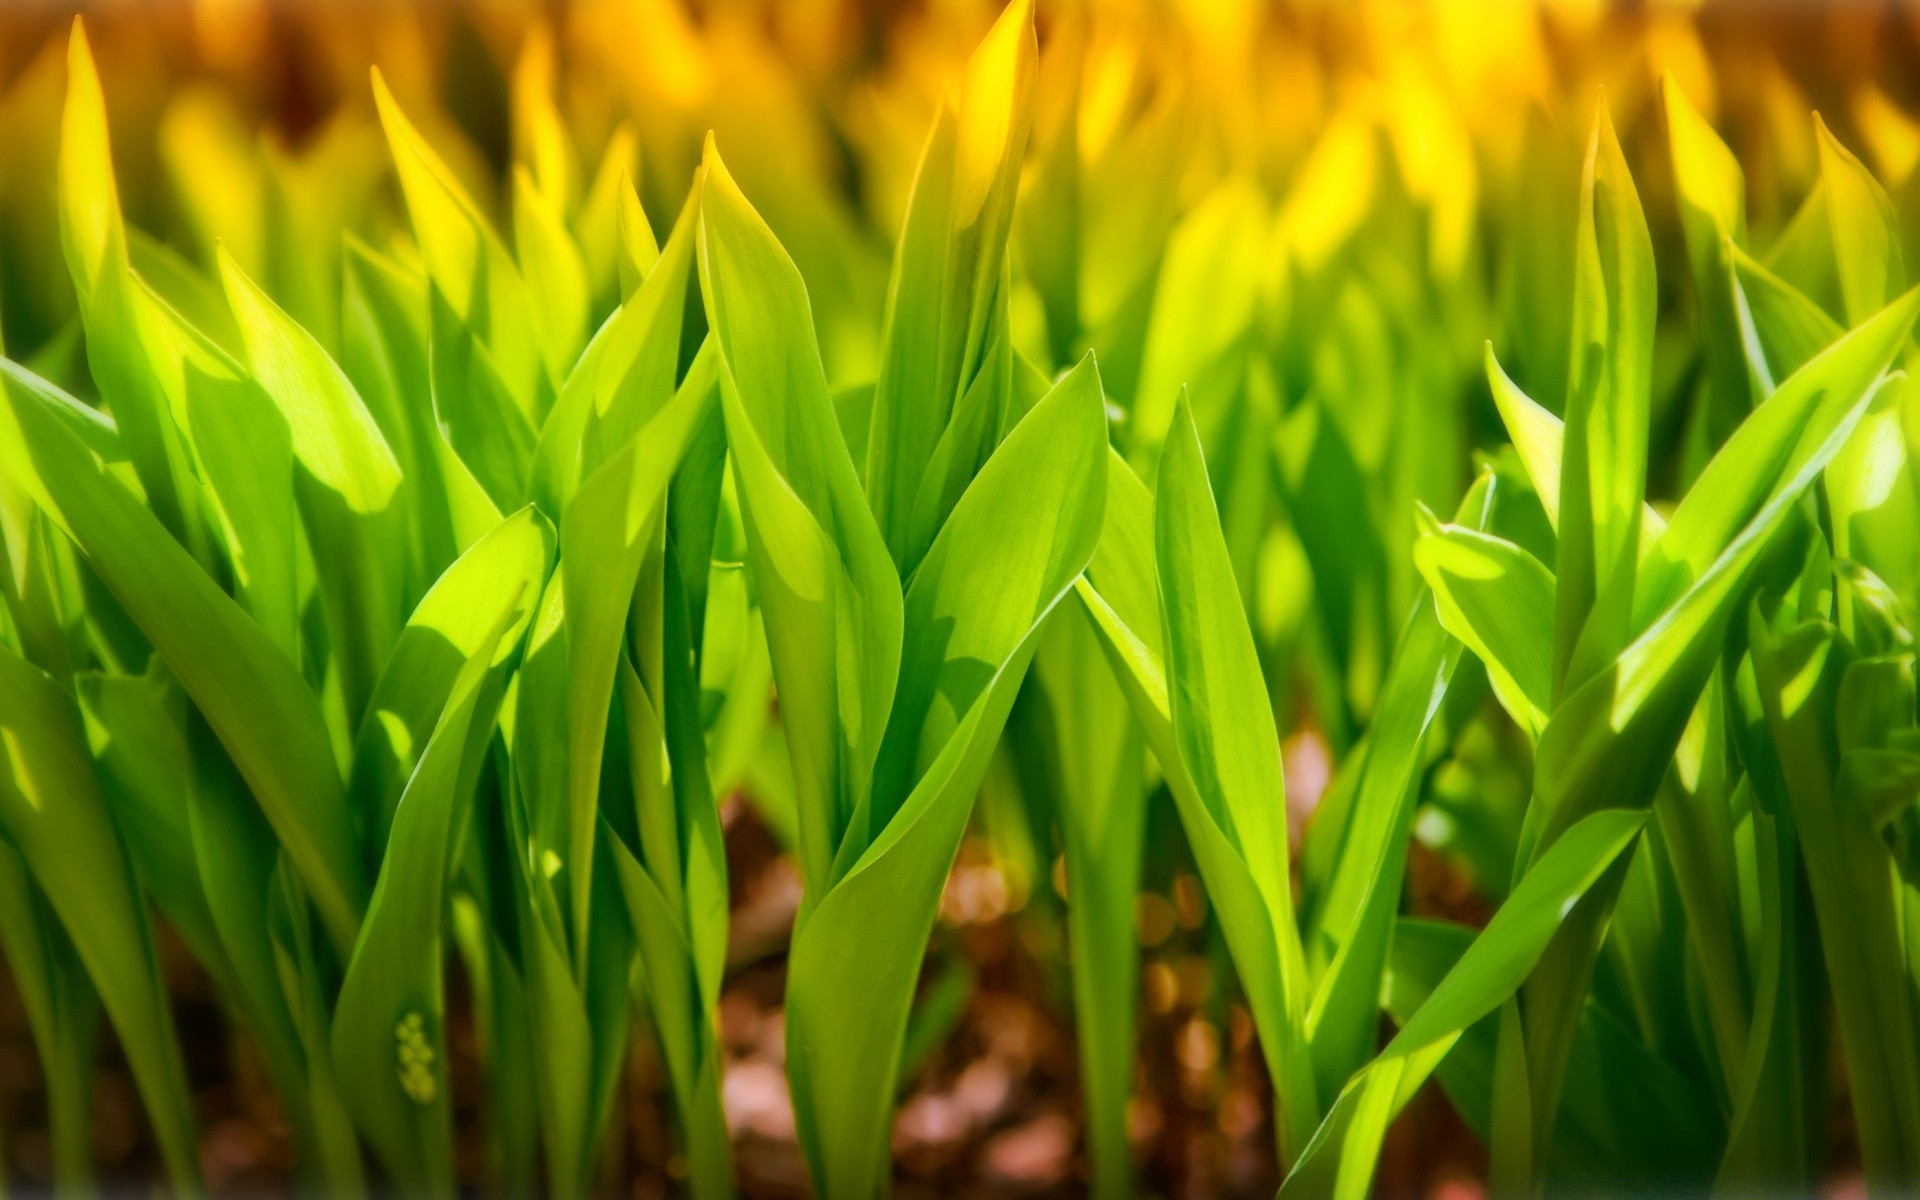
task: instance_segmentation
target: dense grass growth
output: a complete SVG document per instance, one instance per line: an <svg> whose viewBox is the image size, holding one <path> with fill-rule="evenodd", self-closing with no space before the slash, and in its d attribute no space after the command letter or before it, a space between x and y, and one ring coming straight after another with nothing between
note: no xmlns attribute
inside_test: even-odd
<svg viewBox="0 0 1920 1200"><path fill-rule="evenodd" d="M1862 77L1838 138L1775 63L1761 101L1715 113L1741 59L1677 13L1572 15L1384 5L1362 17L1024 1L962 17L877 24L858 72L829 70L830 17L582 3L561 26L483 12L441 45L402 15L373 19L327 124L254 136L238 84L215 71L141 116L137 49L99 58L77 20L5 85L0 281L0 946L40 1051L59 1190L92 1189L91 1094L101 1028L122 1048L174 1191L203 1189L201 1143L162 945L184 948L269 1083L296 1145L298 1184L334 1194L585 1193L602 1184L636 1039L658 1057L686 1190L706 1200L736 1189L719 1006L729 969L729 798L751 805L803 885L784 954L784 1057L797 1141L816 1195L857 1200L890 1191L895 1101L958 998L927 962L953 865L970 830L1057 889L1058 1005L1077 1037L1085 1186L1104 1198L1134 1194L1142 864L1172 854L1198 879L1230 1009L1256 1040L1283 1197L1369 1195L1395 1117L1431 1085L1483 1143L1494 1192L1803 1189L1845 1168L1892 1192L1920 1182L1920 731L1911 612L1920 611L1920 393L1905 375L1920 299L1904 275L1920 208L1920 124ZM449 1037L476 1031L485 1163L461 1165ZM1466 924L1417 911L1407 885L1415 856L1461 880L1490 918ZM1290 805L1282 749L1330 759L1331 778ZM1545 63L1611 44L1593 75Z"/></svg>

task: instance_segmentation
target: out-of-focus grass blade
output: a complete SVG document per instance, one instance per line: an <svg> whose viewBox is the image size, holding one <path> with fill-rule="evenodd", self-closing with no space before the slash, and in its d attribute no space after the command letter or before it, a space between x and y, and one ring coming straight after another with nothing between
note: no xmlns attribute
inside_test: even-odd
<svg viewBox="0 0 1920 1200"><path fill-rule="evenodd" d="M1745 359L1733 286L1732 262L1735 249L1746 245L1746 185L1741 166L1707 120L1694 108L1669 70L1662 78L1662 98L1675 190L1687 252L1702 316L1701 341L1709 375L1709 423L1712 443L1723 442L1756 400L1772 389L1755 389Z"/></svg>
<svg viewBox="0 0 1920 1200"><path fill-rule="evenodd" d="M1133 452L1149 451L1167 436L1183 386L1203 413L1230 397L1241 382L1248 330L1258 311L1262 276L1245 265L1267 258L1275 224L1270 202L1247 178L1229 178L1200 200L1173 230L1156 286L1140 378L1128 428Z"/></svg>
<svg viewBox="0 0 1920 1200"><path fill-rule="evenodd" d="M1916 1074L1911 990L1904 964L1900 884L1875 821L1848 786L1849 743L1868 733L1867 745L1896 727L1912 728L1913 715L1912 658L1861 660L1827 620L1803 620L1787 606L1762 600L1749 611L1749 642L1757 691L1777 758L1784 797L1794 822L1819 925L1866 1173L1873 1179L1910 1178L1920 1149L1920 1075ZM1879 708L1891 700L1861 723L1862 709Z"/></svg>
<svg viewBox="0 0 1920 1200"><path fill-rule="evenodd" d="M623 120L608 138L601 162L587 188L573 220L573 233L586 270L590 308L593 319L616 308L622 300L622 212L624 195L633 189L630 181L640 174L639 146L633 123Z"/></svg>
<svg viewBox="0 0 1920 1200"><path fill-rule="evenodd" d="M656 545L657 565L646 568L644 605L634 614L645 627L640 658L652 681L645 682L625 657L620 658L618 679L627 728L637 836L633 850L618 834L607 838L632 919L653 1017L668 1066L689 1159L692 1190L704 1198L732 1195L732 1153L720 1088L722 1067L717 1010L726 949L728 911L725 848L706 763L707 748L700 718L689 607L675 557L668 546Z"/></svg>
<svg viewBox="0 0 1920 1200"><path fill-rule="evenodd" d="M944 98L922 153L892 269L880 372L876 387L865 477L875 516L902 574L910 574L918 559L909 534L921 490L930 484L940 491L943 479L928 476L937 445L987 357L993 312L1005 299L998 295L1031 113L1029 104L1038 61L1031 0L1016 0L1005 8L969 60L957 98Z"/></svg>
<svg viewBox="0 0 1920 1200"><path fill-rule="evenodd" d="M284 1103L301 1154L314 1179L332 1191L350 1195L364 1193L365 1185L357 1147L339 1137L348 1122L328 1071L309 1062L312 1046L303 1045L297 1017L284 986L271 931L272 904L281 856L272 829L248 795L245 784L198 712L186 714L190 769L184 779L188 833L199 878L229 973L230 994L259 1044L266 1069Z"/></svg>
<svg viewBox="0 0 1920 1200"><path fill-rule="evenodd" d="M587 271L580 251L566 227L559 204L537 188L524 166L514 170L513 222L517 256L525 274L529 298L541 314L540 329L545 334L547 359L556 366L556 376L574 363L587 334L590 298Z"/></svg>
<svg viewBox="0 0 1920 1200"><path fill-rule="evenodd" d="M270 828L234 776L225 754L157 660L144 677L84 674L76 678L105 795L128 844L144 888L227 998L260 1049L262 1059L287 1111L303 1169L327 1188L350 1194L365 1190L358 1153L328 1070L317 1068L288 1002L266 920L268 895L280 853ZM345 1129L344 1145L334 1134Z"/></svg>
<svg viewBox="0 0 1920 1200"><path fill-rule="evenodd" d="M0 845L0 948L26 1014L44 1080L55 1196L81 1198L93 1195L92 1102L95 1039L99 1002L72 943L13 847Z"/></svg>
<svg viewBox="0 0 1920 1200"><path fill-rule="evenodd" d="M166 676L163 665L155 664L143 677L89 673L76 676L75 685L88 726L104 796L127 845L146 893L212 977L224 985L233 977L214 924L195 861L186 792L192 777L191 755L185 732L184 696Z"/></svg>
<svg viewBox="0 0 1920 1200"><path fill-rule="evenodd" d="M47 674L0 646L0 746L5 748L6 777L0 781L0 822L61 921L114 1024L144 1100L173 1187L185 1193L199 1192L201 1179L191 1093L137 879L99 789L76 703Z"/></svg>
<svg viewBox="0 0 1920 1200"><path fill-rule="evenodd" d="M619 237L618 271L623 300L631 297L645 277L651 273L661 252L657 238L640 202L633 179L629 177L623 181L617 197L617 225Z"/></svg>
<svg viewBox="0 0 1920 1200"><path fill-rule="evenodd" d="M1346 783L1350 797L1329 882L1313 917L1306 951L1309 963L1323 962L1307 1021L1319 1095L1334 1096L1377 1047L1379 1023L1377 1008L1390 962L1415 806L1419 797L1429 738L1443 722L1443 708L1453 696L1461 651L1448 637L1431 596L1421 595L1399 639L1366 742L1354 751L1361 763ZM1499 501L1497 474L1485 471L1460 504L1457 518L1487 526Z"/></svg>
<svg viewBox="0 0 1920 1200"><path fill-rule="evenodd" d="M377 67L372 74L373 92L427 271L458 321L484 346L506 390L527 420L542 418L553 397L553 382L570 364L558 361L546 346L546 315L535 305L523 279L504 246L448 168L403 115Z"/></svg>

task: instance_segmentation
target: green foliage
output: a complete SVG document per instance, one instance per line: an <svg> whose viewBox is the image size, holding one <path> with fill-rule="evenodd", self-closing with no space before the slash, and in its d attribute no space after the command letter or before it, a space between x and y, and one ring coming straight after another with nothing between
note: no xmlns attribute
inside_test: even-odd
<svg viewBox="0 0 1920 1200"><path fill-rule="evenodd" d="M1674 77L1593 116L1583 143L1532 114L1512 189L1472 190L1481 148L1413 79L1387 78L1283 150L1243 154L1251 118L1148 55L1120 60L1099 11L1014 0L941 91L816 140L818 113L710 89L773 127L691 143L580 105L541 26L511 73L502 179L404 74L371 76L359 175L319 148L250 150L196 101L162 123L186 244L129 224L154 210L117 173L106 91L81 24L71 32L38 248L0 224L0 305L43 258L63 292L0 363L0 942L44 1068L58 1188L91 1187L89 1079L101 1030L122 1046L175 1191L203 1187L193 1107L155 922L198 962L280 1098L306 1188L332 1193L593 1190L638 1035L659 1066L689 1191L710 1200L736 1188L719 1009L729 980L731 800L742 796L793 859L803 886L784 960L786 1064L799 1145L818 1195L864 1199L890 1191L894 1102L965 1008L977 974L936 946L946 882L971 828L1037 891L1060 856L1063 894L1028 904L1080 1053L1088 1183L1100 1197L1133 1195L1141 949L1134 904L1167 865L1199 876L1222 981L1198 1021L1244 1008L1268 1082L1283 1196L1369 1195L1393 1121L1431 1081L1488 1148L1495 1192L1806 1189L1825 1173L1835 1059L1870 1186L1896 1192L1920 1178L1920 729L1911 616L1920 602L1920 387L1906 377L1920 290L1905 291L1915 190L1811 120L1802 179L1735 151ZM487 1178L469 1178L457 1153L449 1031L473 1028L486 1090ZM1476 922L1428 917L1434 875L1465 882ZM859 212L809 157L859 156ZM1287 772L1324 753L1332 778Z"/></svg>

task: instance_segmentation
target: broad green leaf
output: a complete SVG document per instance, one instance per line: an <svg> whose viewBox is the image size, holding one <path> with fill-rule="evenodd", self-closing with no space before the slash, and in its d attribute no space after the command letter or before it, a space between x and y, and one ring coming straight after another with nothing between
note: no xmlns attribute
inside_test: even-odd
<svg viewBox="0 0 1920 1200"><path fill-rule="evenodd" d="M1595 608L1596 595L1622 577L1629 589L1635 571L1641 507L1646 488L1655 289L1652 249L1645 219L1605 104L1597 112L1583 168L1575 258L1573 316L1559 510L1553 695L1560 695L1583 682L1585 676L1571 672L1576 641L1585 638L1604 652L1619 648L1627 633L1614 615Z"/></svg>
<svg viewBox="0 0 1920 1200"><path fill-rule="evenodd" d="M1243 863L1258 893L1278 952L1277 993L1269 1000L1283 1023L1261 1029L1269 1061L1278 1064L1286 1098L1283 1116L1288 1156L1296 1151L1318 1114L1305 1052L1304 1031L1308 986L1293 912L1279 744L1267 701L1268 692L1228 558L1192 413L1183 399L1163 450L1155 499L1155 546L1165 637L1168 710L1174 744L1209 817ZM1246 922L1257 918L1243 913L1222 920Z"/></svg>
<svg viewBox="0 0 1920 1200"><path fill-rule="evenodd" d="M892 1087L922 955L971 804L1047 618L1094 552L1105 499L1098 470L1106 448L1106 423L1097 374L1089 358L1064 380L1011 432L956 506L907 590L900 689L873 777L873 791L839 849L834 881L797 924L789 977L788 1060L804 1147L820 1194L877 1196L885 1187Z"/></svg>
<svg viewBox="0 0 1920 1200"><path fill-rule="evenodd" d="M1867 405L1872 388L1920 310L1920 292L1904 297L1803 368L1748 417L1701 474L1634 575L1619 573L1594 609L1602 627L1632 630L1627 646L1611 653L1585 637L1575 653L1575 676L1588 680L1558 703L1538 744L1532 813L1533 862L1567 830L1598 809L1650 802L1701 690L1711 674L1727 626L1748 596L1763 553L1792 516L1801 498L1845 440ZM1567 1057L1603 927L1625 873L1617 872L1582 903L1525 996L1526 1046L1533 1108L1534 1164L1550 1142Z"/></svg>
<svg viewBox="0 0 1920 1200"><path fill-rule="evenodd" d="M1889 196L1863 164L1835 139L1817 113L1814 118L1820 150L1821 178L1847 324L1859 325L1881 309L1906 286L1899 242L1898 222Z"/></svg>
<svg viewBox="0 0 1920 1200"><path fill-rule="evenodd" d="M1441 624L1483 662L1504 708L1536 740L1545 726L1551 704L1554 576L1527 551L1507 540L1454 525L1434 525L1415 543L1414 558L1435 597Z"/></svg>
<svg viewBox="0 0 1920 1200"><path fill-rule="evenodd" d="M1161 460L1161 489L1148 514L1126 485L1116 488L1099 548L1078 590L1170 788L1249 1000L1270 1071L1285 1087L1283 1151L1295 1154L1319 1115L1313 1102L1312 1065L1303 1042L1307 984L1290 895L1278 749L1260 669L1232 576L1191 418L1182 404ZM1162 631L1162 645L1147 643L1143 631ZM1110 478L1124 466L1111 459Z"/></svg>
<svg viewBox="0 0 1920 1200"><path fill-rule="evenodd" d="M287 659L299 661L297 548L292 446L286 423L274 410L270 399L231 365L213 359L204 345L179 356L183 426L198 462L233 576L235 595ZM169 329L182 351L194 345L184 327Z"/></svg>
<svg viewBox="0 0 1920 1200"><path fill-rule="evenodd" d="M1750 561L1760 548L1749 540L1756 533L1777 528L1792 503L1840 449L1865 412L1878 383L1899 350L1920 311L1920 289L1904 295L1802 367L1751 414L1700 475L1644 558L1632 591L1630 630L1648 633L1688 590L1702 585L1716 566L1740 555ZM1617 581L1600 604L1624 607L1621 585Z"/></svg>
<svg viewBox="0 0 1920 1200"><path fill-rule="evenodd" d="M453 1193L452 1120L442 973L443 908L456 836L479 772L500 690L492 671L497 650L532 613L534 601L523 580L505 578L464 597L489 615L492 623L456 675L444 707L396 809L378 880L341 986L331 1029L332 1063L356 1124L398 1184L423 1195Z"/></svg>
<svg viewBox="0 0 1920 1200"><path fill-rule="evenodd" d="M910 576L969 483L993 451L1000 436L1021 416L1014 385L1016 367L1002 289L990 320L989 342L977 372L956 404L919 480L909 520L904 563Z"/></svg>
<svg viewBox="0 0 1920 1200"><path fill-rule="evenodd" d="M1487 345L1484 359L1489 385L1506 430L1551 525L1557 530L1560 522L1560 484L1565 425L1559 419L1520 390L1507 375ZM1651 506L1643 504L1640 519L1639 552L1643 555L1665 526L1665 520Z"/></svg>
<svg viewBox="0 0 1920 1200"><path fill-rule="evenodd" d="M267 296L223 249L219 257L221 277L242 338L251 370L287 419L298 461L318 485L338 495L346 508L356 514L374 515L389 506L401 482L400 468L374 420L352 384L324 349Z"/></svg>
<svg viewBox="0 0 1920 1200"><path fill-rule="evenodd" d="M68 90L62 116L57 188L62 246L86 328L89 370L120 427L125 449L159 523L199 555L204 552L199 499L182 433L147 359L138 325L146 293L132 272L112 162L104 99L83 24L76 18L68 46Z"/></svg>
<svg viewBox="0 0 1920 1200"><path fill-rule="evenodd" d="M621 639L644 557L662 536L661 517L671 479L689 440L713 398L717 355L705 348L676 392L624 447L582 483L561 522L561 574L568 628L567 751L568 773L568 861L571 868L576 938L583 941L592 875L593 838L600 793L602 755Z"/></svg>
<svg viewBox="0 0 1920 1200"><path fill-rule="evenodd" d="M554 534L548 522L528 507L509 517L462 555L429 590L402 629L368 705L354 744L349 792L356 809L367 823L370 845L385 846L396 805L423 752L460 670L492 632L496 613L474 599L518 592L538 596L552 563ZM513 643L507 638L493 665L498 666Z"/></svg>
<svg viewBox="0 0 1920 1200"><path fill-rule="evenodd" d="M218 283L183 258L177 250L137 228L128 228L128 261L141 282L187 323L203 334L227 355L238 356L242 353L239 332Z"/></svg>
<svg viewBox="0 0 1920 1200"><path fill-rule="evenodd" d="M1280 1195L1329 1196L1355 1200L1368 1195L1386 1128L1467 1027L1494 1011L1522 985L1553 938L1567 912L1636 841L1646 818L1643 812L1615 809L1594 813L1566 834L1528 873L1468 949L1403 1026L1379 1057L1344 1089L1287 1176Z"/></svg>
<svg viewBox="0 0 1920 1200"><path fill-rule="evenodd" d="M800 275L767 227L745 199L709 142L698 232L700 276L719 361L723 406L753 573L767 629L799 804L802 875L815 892L830 882L836 849L869 785L894 693L901 651L902 615L899 580L837 427Z"/></svg>
<svg viewBox="0 0 1920 1200"><path fill-rule="evenodd" d="M396 635L402 618L400 468L379 427L347 377L318 343L245 276L231 256L220 253L221 274L253 375L286 419L293 452L302 469L297 492L307 536L316 561L318 588L327 612L330 650L340 669L349 717L357 720Z"/></svg>

